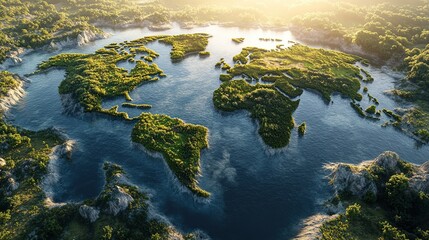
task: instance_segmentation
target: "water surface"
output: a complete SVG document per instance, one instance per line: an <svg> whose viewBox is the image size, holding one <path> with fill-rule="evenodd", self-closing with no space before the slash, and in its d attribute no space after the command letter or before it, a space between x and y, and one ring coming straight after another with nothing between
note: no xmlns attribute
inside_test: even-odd
<svg viewBox="0 0 429 240"><path fill-rule="evenodd" d="M56 70L31 77L32 82L27 89L27 95L10 113L9 118L14 124L34 130L55 126L61 129L79 144L70 161L59 159L55 167L59 178L51 185L52 195L55 201L79 201L97 196L104 183L103 162L110 161L123 166L130 180L150 194L154 209L182 231L202 230L215 239L289 239L296 234L303 219L317 212L320 204L330 194L322 166L329 162L345 162L356 163L373 158L387 150L397 151L403 159L420 164L429 159L429 147L418 146L414 140L392 128L381 128L382 122L374 122L360 118L350 106L349 101L338 95L333 96L333 103L327 105L317 93L305 91L294 117L297 123L307 122L307 134L301 139L294 129L288 148L273 153L264 145L257 133L257 126L246 111L226 113L215 110L212 101L212 92L220 86L219 71L213 67L223 57L232 65L232 56L238 54L243 47L254 46L273 49L279 42L262 42L259 38L280 38L287 47L289 40L295 40L290 32L279 32L257 29L226 28L214 26L185 30L176 26L171 30L160 32L151 32L145 29L132 29L120 31L109 30L114 36L82 47L67 49L61 52L91 53L110 43L131 40L150 35L204 32L213 35L209 40L210 57L191 56L178 63L172 63L169 57L170 47L157 43L148 44L161 55L155 61L168 76L157 82L141 86L130 94L135 103L145 103L154 106L148 112L165 114L180 118L189 123L200 124L208 127L210 147L202 152L202 176L199 180L202 187L213 194L209 202L196 201L189 193L180 191L164 162L147 154L131 143L130 135L134 124L97 115L70 116L63 114L58 87L64 76L64 71ZM374 76L375 82L368 85L370 93L380 101L380 109L384 107L391 109L401 106L382 94L384 90L393 88L395 81L402 76L389 70L368 67L368 71ZM34 71L38 63L57 53L35 53L26 57L24 64L9 70L21 74L26 74ZM125 100L118 98L103 102L104 107L119 105ZM230 40L235 37L246 37L245 43L235 44ZM142 111L137 109L121 109L136 117ZM371 104L366 96L361 104L365 108ZM120 67L131 68L131 63L123 63Z"/></svg>

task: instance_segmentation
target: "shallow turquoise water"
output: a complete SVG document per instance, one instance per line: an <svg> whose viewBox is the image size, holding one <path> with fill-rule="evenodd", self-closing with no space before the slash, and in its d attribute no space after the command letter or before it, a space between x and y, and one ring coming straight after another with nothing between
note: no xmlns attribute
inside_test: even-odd
<svg viewBox="0 0 429 240"><path fill-rule="evenodd" d="M109 30L114 36L79 48L67 49L62 52L75 52L90 53L112 42L119 42L162 33L170 34L204 32L212 34L208 48L211 53L210 57L191 56L178 63L172 63L169 58L170 47L156 43L148 45L162 55L155 61L168 76L155 83L143 85L130 94L134 102L154 105L148 112L165 114L208 127L210 147L202 152L202 176L199 180L203 188L213 193L209 202L196 201L189 193L180 191L163 161L150 156L131 143L130 135L133 124L97 115L69 116L62 113L63 108L58 93L58 86L64 76L64 71L57 70L31 77L32 82L27 89L28 94L10 113L8 117L14 124L34 130L54 126L60 128L79 143L71 161L61 159L54 165L59 177L49 186L55 201L78 201L98 195L104 182L102 164L106 161L118 163L124 167L131 181L150 193L154 211L167 219L181 230L186 231L201 229L215 239L287 239L293 237L299 229L299 222L318 211L319 205L330 193L322 166L329 162L347 162L356 163L373 158L387 150L396 151L403 158L416 164L429 160L429 147L417 145L414 140L392 128L381 128L381 123L361 119L349 105L349 101L337 95L333 97L333 103L328 105L317 94L307 91L300 97L301 102L294 115L296 123L307 122L308 132L304 138L299 138L294 130L289 146L281 151L271 152L258 137L256 123L250 119L248 112L223 113L214 109L211 98L213 91L219 87L219 71L214 68L215 63L222 57L229 61L245 46L255 46L273 49L278 42L260 42L259 37L282 38L284 45L295 38L288 32L279 32L250 29L226 28L212 26L188 30L184 30L177 27L167 31L159 32L137 29L118 31ZM368 85L370 93L380 101L380 107L394 108L400 106L382 94L384 90L393 88L395 78L402 77L386 69L368 68L376 81ZM57 53L35 53L26 57L24 64L9 70L21 74L32 73L38 63ZM124 100L120 98L104 102L105 107L121 104ZM230 40L234 37L246 37L245 43L238 45ZM125 109L134 117L141 112L137 109ZM121 66L128 68L127 63Z"/></svg>

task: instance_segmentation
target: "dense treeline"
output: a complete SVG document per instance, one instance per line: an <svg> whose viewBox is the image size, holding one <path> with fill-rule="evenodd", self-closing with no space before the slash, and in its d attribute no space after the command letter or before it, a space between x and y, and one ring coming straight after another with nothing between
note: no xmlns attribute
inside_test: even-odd
<svg viewBox="0 0 429 240"><path fill-rule="evenodd" d="M384 4L369 6L359 6L348 4L343 4L335 6L329 11L321 13L309 13L303 16L297 17L292 21L298 33L299 29L310 34L314 30L319 33L324 32L323 37L313 40L336 45L343 44L334 39L343 39L345 43L354 43L361 47L366 53L377 56L380 59L385 61L391 59L400 63L405 56L406 50L422 44L426 45L428 42L429 30L428 26L429 22L429 10L427 1L417 1L417 3L406 5Z"/></svg>
<svg viewBox="0 0 429 240"><path fill-rule="evenodd" d="M3 24L0 24L0 63L4 60L8 51L16 49L17 47L32 48L36 48L47 45L52 41L59 41L68 38L75 38L80 33L85 30L90 30L99 31L85 21L70 18L67 13L57 9L54 5L50 4L46 1L42 0L31 1L27 0L2 0L0 3L0 20Z"/></svg>
<svg viewBox="0 0 429 240"><path fill-rule="evenodd" d="M409 56L405 60L407 64L408 69L408 73L407 78L412 82L418 85L422 89L426 90L425 95L426 100L429 100L429 42L429 38L427 41L428 45L423 49L414 48L409 52ZM428 35L429 37L429 30Z"/></svg>
<svg viewBox="0 0 429 240"><path fill-rule="evenodd" d="M19 47L30 48L38 48L49 44L53 41L57 42L68 38L75 39L77 35L86 30L91 30L94 32L102 32L96 26L125 26L128 24L141 23L146 20L154 24L167 23L170 19L169 14L164 7L156 3L141 4L137 1L95 0L1 0L0 3L0 43L0 64L5 59L8 52Z"/></svg>
<svg viewBox="0 0 429 240"><path fill-rule="evenodd" d="M139 121L134 127L132 133L132 138L133 142L140 143L148 150L162 153L169 167L181 183L198 196L203 197L209 197L210 194L198 186L197 177L200 172L200 151L204 148L208 148L208 132L207 128L198 125L188 124L179 119L170 117L166 115L160 115L144 113L139 117Z"/></svg>
<svg viewBox="0 0 429 240"><path fill-rule="evenodd" d="M393 2L371 6L359 6L347 4L341 4L334 6L330 11L311 13L295 18L293 24L297 36L305 41L321 43L347 51L357 52L368 56L380 64L386 63L407 71L406 81L402 84L398 85L396 90L391 93L417 104L417 109L412 109L402 117L399 121L395 120L393 125L409 132L424 142L428 142L429 136L429 124L423 123L428 120L429 106L429 52L428 48L429 40L429 2L424 0L403 3ZM361 50L354 48L358 46Z"/></svg>

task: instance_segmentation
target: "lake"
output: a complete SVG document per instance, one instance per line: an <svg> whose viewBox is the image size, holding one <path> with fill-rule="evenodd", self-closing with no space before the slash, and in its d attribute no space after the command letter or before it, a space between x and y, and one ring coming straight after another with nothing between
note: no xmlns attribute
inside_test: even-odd
<svg viewBox="0 0 429 240"><path fill-rule="evenodd" d="M232 57L240 52L243 47L250 46L272 49L280 42L262 41L258 38L280 38L286 46L291 44L289 40L296 41L290 32L255 29L228 28L217 26L202 27L186 30L175 25L173 29L154 33L146 29L106 30L113 36L82 47L67 49L60 52L92 53L107 44L154 35L204 32L212 35L207 49L212 55L206 59L191 55L179 63L172 63L169 55L170 47L159 43L152 43L147 46L161 54L154 62L168 75L157 82L143 85L130 94L135 103L151 104L153 108L147 111L153 113L160 113L180 118L189 123L204 125L209 129L209 148L203 150L201 158L202 176L199 181L202 188L212 193L209 201L197 201L190 193L181 191L163 160L150 156L130 141L131 130L134 124L100 115L88 114L73 116L64 114L57 87L64 78L64 71L54 69L48 73L32 76L25 98L9 112L8 118L13 124L33 130L56 126L78 143L71 160L60 159L53 163L52 180L46 189L56 202L73 202L95 197L99 194L104 183L103 163L107 161L121 165L127 173L128 178L151 196L152 214L164 218L182 231L202 230L214 239L289 239L297 234L301 221L320 210L322 204L330 194L323 165L330 162L343 162L356 163L373 158L388 150L397 152L403 159L419 164L429 160L429 146L419 146L413 139L391 127L381 128L382 121L375 122L363 119L350 107L350 101L336 94L329 105L316 93L309 91L300 96L300 105L293 115L297 124L306 121L308 133L301 139L294 128L289 146L279 151L272 151L263 143L257 132L257 124L246 111L227 113L216 110L212 102L212 94L220 85L219 76L221 71L213 66L223 57L229 64L233 64ZM383 94L384 90L392 89L395 82L403 76L388 69L368 67L367 69L375 79L374 83L368 84L369 92L380 101L379 109L385 107L391 109L402 106ZM23 75L33 72L39 63L58 53L36 52L25 57L25 63L8 70ZM125 102L122 97L104 101L103 106L107 108ZM119 108L136 117L142 110ZM243 44L235 44L230 38L245 37ZM365 95L362 105L364 109L371 104ZM127 62L119 65L129 69L134 65Z"/></svg>

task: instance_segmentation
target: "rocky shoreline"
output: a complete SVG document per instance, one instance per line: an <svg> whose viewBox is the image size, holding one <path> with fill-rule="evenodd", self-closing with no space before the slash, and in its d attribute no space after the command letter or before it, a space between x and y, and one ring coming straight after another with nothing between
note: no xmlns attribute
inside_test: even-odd
<svg viewBox="0 0 429 240"><path fill-rule="evenodd" d="M3 98L0 98L0 114L3 114L7 112L10 108L18 103L24 96L26 92L25 91L26 83L27 85L30 81L31 80L18 76L20 75L14 74L13 76L18 82L18 86L8 91Z"/></svg>
<svg viewBox="0 0 429 240"><path fill-rule="evenodd" d="M60 50L66 47L82 46L94 41L107 38L111 35L103 32L99 32L92 30L85 30L78 34L76 38L72 38L68 37L64 40L58 41L52 41L49 45L45 47L45 49L50 50L54 50L55 51Z"/></svg>
<svg viewBox="0 0 429 240"><path fill-rule="evenodd" d="M65 39L58 41L54 40L50 43L40 48L41 50L48 51L58 51L63 49L67 47L82 46L94 41L107 38L111 35L100 31L100 32L92 30L85 30L80 33L74 38L68 37L68 35ZM33 52L40 49L28 49L21 47L14 50L8 52L6 56L6 60L0 64L0 70L4 70L14 66L22 64L24 60L23 59L24 56Z"/></svg>
<svg viewBox="0 0 429 240"><path fill-rule="evenodd" d="M333 197L343 192L347 192L354 198L361 200L370 195L375 196L379 190L377 186L376 181L371 175L371 171L377 169L381 169L386 172L393 174L401 173L404 167L403 164L409 164L401 159L396 152L386 151L374 159L363 162L359 164L335 163L325 165L325 169L330 172L327 178L334 192ZM341 201L335 204L331 199L326 202L324 211L316 214L304 220L301 224L301 229L295 239L303 240L306 239L320 239L321 235L321 228L323 224L335 218L340 214L343 214L345 210ZM411 168L412 174L409 178L409 185L412 190L416 192L420 192L429 193L429 161L421 165L410 164Z"/></svg>

